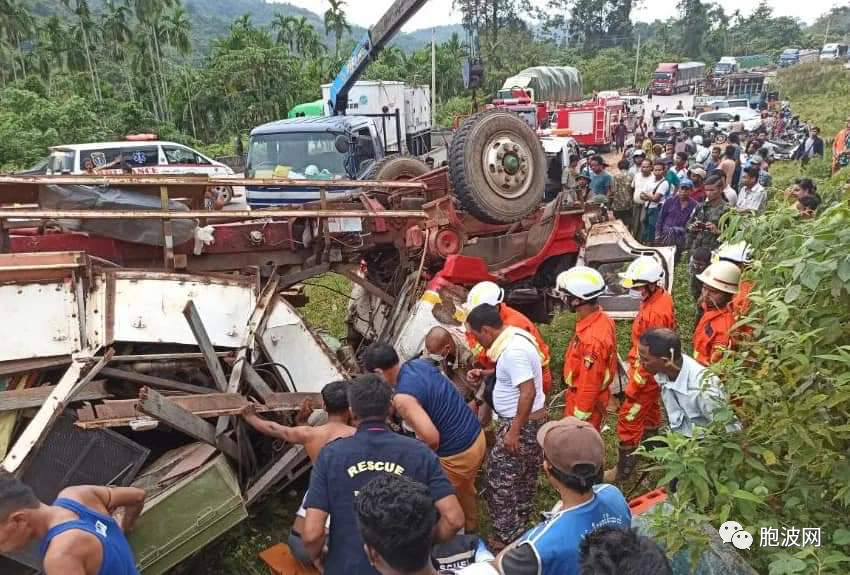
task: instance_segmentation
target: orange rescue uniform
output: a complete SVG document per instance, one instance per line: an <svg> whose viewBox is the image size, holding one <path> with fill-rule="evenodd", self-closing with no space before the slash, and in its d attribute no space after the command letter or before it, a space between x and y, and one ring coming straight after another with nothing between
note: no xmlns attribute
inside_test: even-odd
<svg viewBox="0 0 850 575"><path fill-rule="evenodd" d="M750 306L749 294L750 294L753 288L753 283L745 280L741 280L738 293L734 295L731 304L732 309L735 314L737 319L740 319L748 313Z"/></svg>
<svg viewBox="0 0 850 575"><path fill-rule="evenodd" d="M720 309L705 310L695 330L693 339L694 357L698 362L704 365L709 365L719 360L722 354L721 348L730 348L732 341L731 334L732 328L737 321L731 303L724 308Z"/></svg>
<svg viewBox="0 0 850 575"><path fill-rule="evenodd" d="M641 336L649 330L661 328L675 329L676 324L673 299L665 290L658 288L652 295L641 303L641 307L632 325L631 346L628 357L629 365L628 381L625 391L626 398L620 409L617 427L617 432L621 444L631 447L637 447L647 429L658 429L661 423L660 389L652 375L640 366L638 345Z"/></svg>
<svg viewBox="0 0 850 575"><path fill-rule="evenodd" d="M499 309L501 319L504 325L516 327L529 333L533 336L542 355L543 381L543 387L544 393L549 393L552 383L552 376L549 368L550 352L536 325L522 313L502 303ZM472 353L475 363L486 369L492 369L496 366L487 356L487 351L468 330L466 334L468 346Z"/></svg>
<svg viewBox="0 0 850 575"><path fill-rule="evenodd" d="M564 380L566 388L565 395L566 404L564 416L573 416L591 423L599 431L606 416L610 393L609 385L617 374L616 332L613 320L600 309L577 322L575 335L566 350L564 358Z"/></svg>

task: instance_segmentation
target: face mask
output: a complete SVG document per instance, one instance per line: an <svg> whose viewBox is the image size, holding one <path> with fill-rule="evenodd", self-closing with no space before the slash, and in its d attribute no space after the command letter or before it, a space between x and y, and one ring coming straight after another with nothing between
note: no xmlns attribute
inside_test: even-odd
<svg viewBox="0 0 850 575"><path fill-rule="evenodd" d="M435 362L441 364L446 361L446 357L439 354L434 354L424 351L422 357Z"/></svg>
<svg viewBox="0 0 850 575"><path fill-rule="evenodd" d="M642 300L643 298L643 294L641 290L635 289L629 289L628 294L630 298L638 300Z"/></svg>

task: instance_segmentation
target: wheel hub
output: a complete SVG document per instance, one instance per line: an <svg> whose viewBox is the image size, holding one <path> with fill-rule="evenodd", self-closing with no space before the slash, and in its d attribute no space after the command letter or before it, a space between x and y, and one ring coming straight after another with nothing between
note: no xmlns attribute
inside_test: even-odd
<svg viewBox="0 0 850 575"><path fill-rule="evenodd" d="M520 142L515 141L507 135L500 135L493 138L485 149L483 161L486 168L484 173L490 187L499 195L507 199L512 199L520 197L527 192L529 184L532 179L531 152Z"/></svg>

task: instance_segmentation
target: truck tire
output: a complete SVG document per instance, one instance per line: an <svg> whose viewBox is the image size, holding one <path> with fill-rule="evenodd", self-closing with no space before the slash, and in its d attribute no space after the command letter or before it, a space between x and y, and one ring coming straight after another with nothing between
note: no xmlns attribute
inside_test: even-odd
<svg viewBox="0 0 850 575"><path fill-rule="evenodd" d="M542 203L545 187L547 167L545 154L537 136L525 122L514 113L500 110L490 110L468 117L455 134L449 153L449 173L454 192L462 209L483 222L494 224L503 224L516 222L535 210Z"/></svg>
<svg viewBox="0 0 850 575"><path fill-rule="evenodd" d="M414 157L413 156L391 156L374 163L366 174L365 179L386 181L409 180L422 175L430 171L430 169L426 163Z"/></svg>

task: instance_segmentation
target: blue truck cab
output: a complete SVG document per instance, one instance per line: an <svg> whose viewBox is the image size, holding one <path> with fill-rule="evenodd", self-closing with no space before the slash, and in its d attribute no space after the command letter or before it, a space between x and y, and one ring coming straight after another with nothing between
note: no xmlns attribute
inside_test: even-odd
<svg viewBox="0 0 850 575"><path fill-rule="evenodd" d="M792 66L798 63L799 59L799 54L800 50L795 48L790 48L785 50L780 54L779 61L779 67L782 68Z"/></svg>
<svg viewBox="0 0 850 575"><path fill-rule="evenodd" d="M328 116L311 118L302 117L271 122L254 128L250 134L246 173L247 178L272 179L321 180L345 180L362 179L373 164L384 157L384 149L375 124L371 118L354 116ZM246 190L248 202L252 209L287 204L298 204L321 199L318 188L295 187L248 186ZM328 189L328 198L350 191Z"/></svg>

